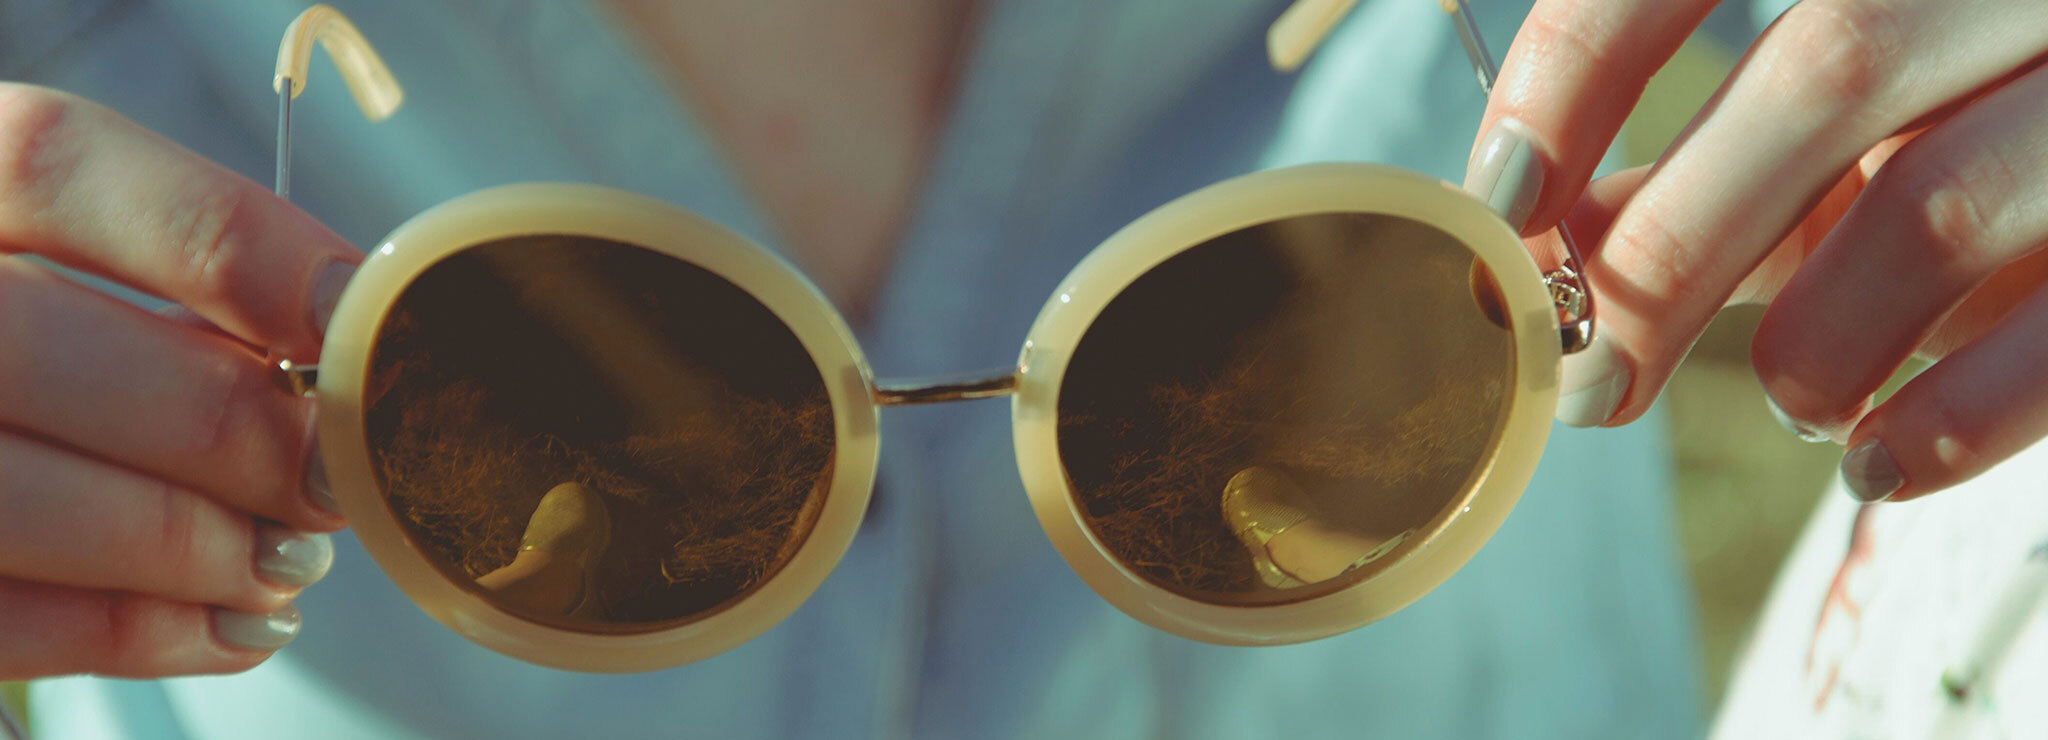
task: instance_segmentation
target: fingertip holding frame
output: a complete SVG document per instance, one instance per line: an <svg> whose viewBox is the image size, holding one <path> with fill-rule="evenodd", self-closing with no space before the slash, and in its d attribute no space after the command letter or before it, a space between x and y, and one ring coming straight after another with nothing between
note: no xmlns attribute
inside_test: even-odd
<svg viewBox="0 0 2048 740"><path fill-rule="evenodd" d="M280 44L273 82L273 91L283 94L287 83L291 86L290 95L295 98L304 91L314 42L318 42L328 54L366 118L374 122L388 118L403 102L403 91L381 58L355 26L339 11L325 4L316 4L303 12L289 25Z"/></svg>
<svg viewBox="0 0 2048 740"><path fill-rule="evenodd" d="M1852 491L1866 500L1911 501L1972 480L2048 437L2048 384L2041 383L2038 368L2048 365L2048 346L2038 340L2048 329L2048 291L2039 291L2018 305L1997 327L1914 377L1857 425L1842 470Z"/></svg>

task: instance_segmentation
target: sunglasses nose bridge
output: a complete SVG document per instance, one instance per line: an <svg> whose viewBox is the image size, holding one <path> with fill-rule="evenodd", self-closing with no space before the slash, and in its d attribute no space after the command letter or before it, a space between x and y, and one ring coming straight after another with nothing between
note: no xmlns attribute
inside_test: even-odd
<svg viewBox="0 0 2048 740"><path fill-rule="evenodd" d="M874 386L874 401L881 406L917 405L1007 396L1015 393L1019 383L1019 369L1011 366L937 377L880 380Z"/></svg>

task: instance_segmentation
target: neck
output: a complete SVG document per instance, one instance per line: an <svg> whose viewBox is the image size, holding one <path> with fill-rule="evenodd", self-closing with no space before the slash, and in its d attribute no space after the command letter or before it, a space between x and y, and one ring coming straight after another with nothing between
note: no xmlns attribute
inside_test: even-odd
<svg viewBox="0 0 2048 740"><path fill-rule="evenodd" d="M880 281L916 195L951 100L974 5L953 0L710 0L681 4L642 0L612 0L624 30L638 41L709 130L733 170L755 198L790 251L844 311L860 315Z"/></svg>

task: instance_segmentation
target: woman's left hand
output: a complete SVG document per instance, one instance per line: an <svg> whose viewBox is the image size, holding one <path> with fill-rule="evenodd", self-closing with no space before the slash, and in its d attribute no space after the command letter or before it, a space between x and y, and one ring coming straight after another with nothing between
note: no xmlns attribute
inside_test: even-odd
<svg viewBox="0 0 2048 740"><path fill-rule="evenodd" d="M1566 359L1559 419L1580 426L1624 424L1642 415L1716 312L1731 301L1770 302L1753 344L1753 363L1783 422L1804 436L1847 442L1843 473L1864 500L1909 499L1963 482L2048 435L2048 235L2048 3L2041 0L1803 0L1761 35L1694 121L1654 166L1587 185L1591 174L1647 83L1712 8L1713 0L1539 0L1508 53L1475 148L1473 172L1499 176L1485 165L1521 146L1535 155L1536 198L1515 211L1526 234L1542 233L1570 215L1590 249L1587 271L1599 303L1598 339L1591 349ZM1915 352L1942 359L1873 410L1870 398Z"/></svg>

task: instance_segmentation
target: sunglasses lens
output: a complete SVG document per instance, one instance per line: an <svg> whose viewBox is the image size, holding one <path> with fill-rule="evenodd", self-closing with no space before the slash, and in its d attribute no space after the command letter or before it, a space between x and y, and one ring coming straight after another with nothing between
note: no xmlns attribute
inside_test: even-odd
<svg viewBox="0 0 2048 740"><path fill-rule="evenodd" d="M1109 303L1080 341L1060 386L1058 447L1084 519L1097 540L1129 570L1172 592L1206 602L1239 605L1284 603L1329 593L1366 578L1425 543L1483 474L1508 411L1516 355L1489 272L1473 269L1476 254L1449 235L1419 222L1378 214L1333 213L1284 219L1226 234L1186 250L1142 275Z"/></svg>
<svg viewBox="0 0 2048 740"><path fill-rule="evenodd" d="M366 434L379 489L412 544L452 580L513 616L556 627L598 633L652 631L705 616L752 593L785 566L812 530L829 486L835 443L832 407L816 365L790 329L752 295L705 269L638 246L580 236L537 236L506 239L464 249L427 269L404 290L378 329L364 395Z"/></svg>

